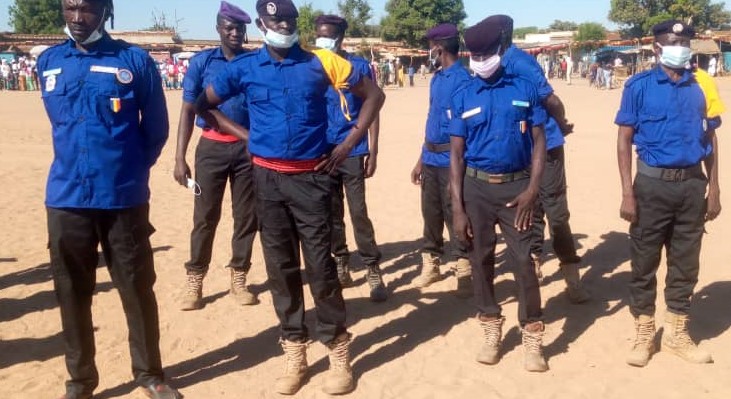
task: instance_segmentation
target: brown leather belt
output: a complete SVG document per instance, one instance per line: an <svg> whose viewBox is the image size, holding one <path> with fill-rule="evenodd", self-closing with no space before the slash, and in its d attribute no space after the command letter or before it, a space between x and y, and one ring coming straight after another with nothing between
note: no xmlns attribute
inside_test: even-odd
<svg viewBox="0 0 731 399"><path fill-rule="evenodd" d="M653 167L638 159L637 162L637 170L639 174L669 182L681 182L693 178L705 178L701 165L699 164L686 168L665 168Z"/></svg>
<svg viewBox="0 0 731 399"><path fill-rule="evenodd" d="M424 145L427 150L431 152L437 153L446 152L450 151L451 149L450 143L437 144L425 142Z"/></svg>
<svg viewBox="0 0 731 399"><path fill-rule="evenodd" d="M531 176L528 170L524 170L516 172L500 174L492 174L479 170L467 166L466 171L466 176L475 178L487 182L491 184L499 184L512 182L528 178Z"/></svg>

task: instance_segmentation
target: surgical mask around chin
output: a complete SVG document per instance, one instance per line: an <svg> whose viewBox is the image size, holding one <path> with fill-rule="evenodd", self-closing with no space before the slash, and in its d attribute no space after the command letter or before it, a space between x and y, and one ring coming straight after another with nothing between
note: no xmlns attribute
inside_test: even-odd
<svg viewBox="0 0 731 399"><path fill-rule="evenodd" d="M487 79L494 75L496 71L497 71L501 64L501 57L497 54L496 54L483 61L477 61L471 58L470 59L470 68L474 71L476 75L483 79Z"/></svg>
<svg viewBox="0 0 731 399"><path fill-rule="evenodd" d="M266 32L260 31L263 37L266 44L272 47L286 49L291 48L294 44L298 42L299 38L298 32L294 32L293 34L289 35L284 35L274 31L268 28Z"/></svg>
<svg viewBox="0 0 731 399"><path fill-rule="evenodd" d="M660 56L660 63L670 68L679 69L687 68L689 66L692 55L690 47L680 46L672 46L668 45L664 46L659 43L656 44L663 50Z"/></svg>
<svg viewBox="0 0 731 399"><path fill-rule="evenodd" d="M82 45L87 45L92 44L102 39L103 35L103 30L106 20L106 9L104 9L103 12L104 17L102 19L99 25L90 35L87 39L82 42L77 42ZM67 24L64 28L64 31L71 40L76 41L71 32Z"/></svg>
<svg viewBox="0 0 731 399"><path fill-rule="evenodd" d="M335 39L324 37L318 37L316 40L315 44L317 48L326 49L335 52L337 49L337 39Z"/></svg>

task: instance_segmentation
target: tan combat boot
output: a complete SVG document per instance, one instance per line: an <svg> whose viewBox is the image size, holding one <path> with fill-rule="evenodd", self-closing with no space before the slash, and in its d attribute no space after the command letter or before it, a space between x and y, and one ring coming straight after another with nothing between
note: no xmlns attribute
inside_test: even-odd
<svg viewBox="0 0 731 399"><path fill-rule="evenodd" d="M647 365L651 356L655 351L654 337L656 333L654 316L646 315L640 315L633 320L635 321L636 337L633 346L626 360L627 364L638 367L643 367Z"/></svg>
<svg viewBox="0 0 731 399"><path fill-rule="evenodd" d="M682 315L673 313L669 311L665 313L665 319L664 330L662 338L662 348L677 355L687 361L693 363L712 363L713 361L711 354L700 348L693 342L688 333L688 324L689 320L688 315Z"/></svg>
<svg viewBox="0 0 731 399"><path fill-rule="evenodd" d="M201 309L203 307L202 298L202 286L206 273L200 272L194 272L188 271L187 276L186 291L181 301L181 310L186 311Z"/></svg>
<svg viewBox="0 0 731 399"><path fill-rule="evenodd" d="M285 369L283 375L278 378L275 383L275 389L278 393L286 395L293 395L300 389L306 377L308 368L306 355L307 343L302 343L281 339L280 342L285 354Z"/></svg>
<svg viewBox="0 0 731 399"><path fill-rule="evenodd" d="M414 280L415 284L418 288L423 288L427 287L440 279L440 270L439 272L440 261L439 257L425 251L422 255L422 263L421 274Z"/></svg>
<svg viewBox="0 0 731 399"><path fill-rule="evenodd" d="M566 292L570 301L575 304L585 303L591 299L591 295L582 287L578 267L578 263L566 263L560 265L560 268L567 286L566 288Z"/></svg>
<svg viewBox="0 0 731 399"><path fill-rule="evenodd" d="M230 294L236 302L242 305L254 305L258 303L257 296L251 293L246 285L246 280L247 272L240 269L231 268L231 283Z"/></svg>
<svg viewBox="0 0 731 399"><path fill-rule="evenodd" d="M545 327L543 322L537 321L526 325L522 330L522 343L525 351L524 364L525 369L530 372L544 372L548 370L548 366L542 352L542 343Z"/></svg>
<svg viewBox="0 0 731 399"><path fill-rule="evenodd" d="M350 363L349 347L351 336L349 333L343 333L327 345L329 352L328 356L329 358L330 366L323 390L326 394L335 395L350 393L354 388L354 383L352 369Z"/></svg>
<svg viewBox="0 0 731 399"><path fill-rule="evenodd" d="M337 275L340 282L342 288L347 288L353 286L353 281L349 269L349 258L346 256L335 256L335 260L337 268Z"/></svg>
<svg viewBox="0 0 731 399"><path fill-rule="evenodd" d="M463 258L459 258L456 263L455 274L457 278L457 284L456 295L461 298L467 298L473 295L472 278L471 280L472 272L471 266L469 259Z"/></svg>
<svg viewBox="0 0 731 399"><path fill-rule="evenodd" d="M483 331L484 341L476 360L481 363L490 365L497 364L500 358L499 354L502 335L502 329L505 319L504 317L500 317L489 320L483 320L479 315L478 317L479 323Z"/></svg>

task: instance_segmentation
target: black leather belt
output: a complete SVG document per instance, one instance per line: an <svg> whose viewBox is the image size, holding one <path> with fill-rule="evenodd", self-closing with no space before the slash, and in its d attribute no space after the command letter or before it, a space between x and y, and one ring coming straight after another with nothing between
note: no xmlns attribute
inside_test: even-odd
<svg viewBox="0 0 731 399"><path fill-rule="evenodd" d="M705 178L701 165L699 164L686 168L665 168L653 167L638 159L637 164L637 170L639 174L669 182L681 182L693 178Z"/></svg>
<svg viewBox="0 0 731 399"><path fill-rule="evenodd" d="M524 179L531 177L528 170L524 170L516 172L500 174L492 174L479 170L467 166L466 171L466 176L475 178L481 180L485 181L491 184L499 184L517 181Z"/></svg>
<svg viewBox="0 0 731 399"><path fill-rule="evenodd" d="M425 142L424 145L425 147L428 151L437 153L446 152L450 151L451 149L450 143L437 144Z"/></svg>

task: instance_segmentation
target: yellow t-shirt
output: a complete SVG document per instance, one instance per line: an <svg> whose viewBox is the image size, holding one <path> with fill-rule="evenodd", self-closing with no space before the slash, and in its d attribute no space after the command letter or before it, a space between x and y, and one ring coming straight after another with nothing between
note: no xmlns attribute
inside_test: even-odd
<svg viewBox="0 0 731 399"><path fill-rule="evenodd" d="M720 117L723 112L725 112L725 107L719 95L717 87L713 78L706 72L700 69L695 69L694 74L695 78L702 90L706 99L706 118L713 118Z"/></svg>
<svg viewBox="0 0 731 399"><path fill-rule="evenodd" d="M347 121L351 121L351 117L346 99L342 91L349 89L349 85L347 81L352 72L353 68L351 63L337 54L329 50L323 49L316 49L312 51L318 58L322 64L325 71L333 87L339 93L341 110Z"/></svg>

